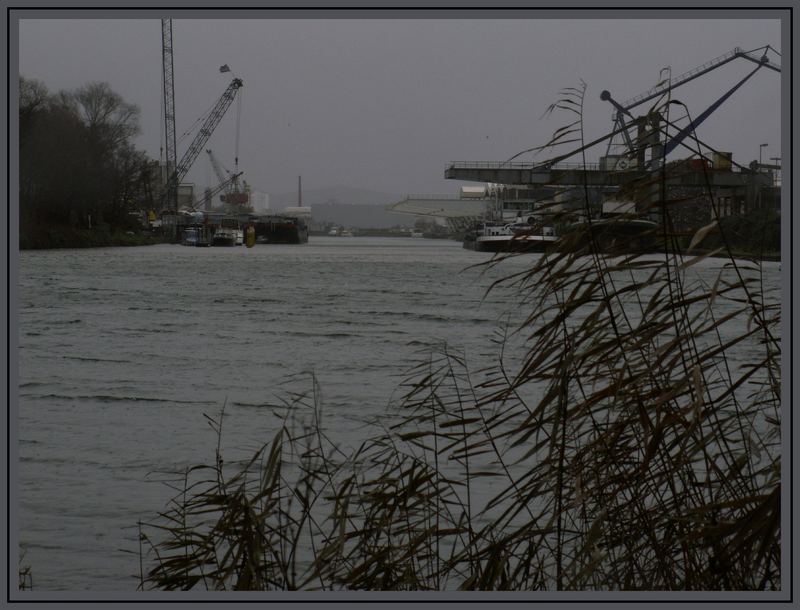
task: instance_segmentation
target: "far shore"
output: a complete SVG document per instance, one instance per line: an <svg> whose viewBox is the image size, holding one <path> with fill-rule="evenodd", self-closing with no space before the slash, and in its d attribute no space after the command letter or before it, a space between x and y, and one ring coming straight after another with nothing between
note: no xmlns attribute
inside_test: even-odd
<svg viewBox="0 0 800 610"><path fill-rule="evenodd" d="M20 250L39 250L142 246L170 243L175 243L161 235L144 232L125 231L121 230L62 228L49 228L20 234ZM773 252L751 253L743 251L733 251L733 259L753 260L781 262L781 252ZM695 249L690 253L684 253L684 257L693 257L708 254L710 258L728 258L727 254L721 253L709 254L708 250ZM394 233L390 234L377 230L373 232L367 231L359 231L358 236L404 237L408 235ZM312 235L312 238L321 236Z"/></svg>

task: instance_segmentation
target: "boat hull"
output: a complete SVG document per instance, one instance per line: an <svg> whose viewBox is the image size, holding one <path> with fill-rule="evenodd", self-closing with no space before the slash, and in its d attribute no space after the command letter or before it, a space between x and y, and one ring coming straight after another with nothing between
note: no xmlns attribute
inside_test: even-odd
<svg viewBox="0 0 800 610"><path fill-rule="evenodd" d="M212 239L212 245L219 247L232 247L237 245L237 241L238 233L236 229L231 229L222 227L224 228L218 228L215 232Z"/></svg>
<svg viewBox="0 0 800 610"><path fill-rule="evenodd" d="M190 227L184 230L181 241L181 245L196 247L206 247L211 245L211 239L208 230L204 227Z"/></svg>
<svg viewBox="0 0 800 610"><path fill-rule="evenodd" d="M467 236L463 242L463 247L469 249L481 252L543 252L549 249L556 241L556 237L544 236Z"/></svg>
<svg viewBox="0 0 800 610"><path fill-rule="evenodd" d="M574 224L566 233L577 233L577 243L584 244L587 248L590 243L601 252L616 255L644 252L660 251L664 246L663 236L658 223L649 220L639 219L604 218L586 222ZM569 237L576 239L573 235Z"/></svg>
<svg viewBox="0 0 800 610"><path fill-rule="evenodd" d="M308 228L304 220L299 218L284 216L268 216L258 218L253 224L255 230L256 242L262 244L300 244L308 242Z"/></svg>

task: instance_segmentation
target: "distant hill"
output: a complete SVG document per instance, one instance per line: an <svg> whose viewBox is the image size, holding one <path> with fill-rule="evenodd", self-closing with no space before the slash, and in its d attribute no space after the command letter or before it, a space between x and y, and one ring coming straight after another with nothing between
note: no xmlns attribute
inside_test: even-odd
<svg viewBox="0 0 800 610"><path fill-rule="evenodd" d="M331 223L349 228L389 228L397 226L409 227L414 225L415 217L411 216L387 212L384 207L402 200L404 196L388 193L349 187L337 186L317 189L303 189L302 200L303 206L311 206L312 227ZM290 193L270 195L270 211L279 212L285 207L297 205L297 191Z"/></svg>
<svg viewBox="0 0 800 610"><path fill-rule="evenodd" d="M401 200L404 196L395 194L350 187L336 186L316 189L303 189L302 195L303 205L314 206L325 204L351 204L384 206ZM289 193L270 194L270 207L274 210L288 206L296 206L298 197L297 190Z"/></svg>
<svg viewBox="0 0 800 610"><path fill-rule="evenodd" d="M310 204L311 210L312 227L329 223L350 228L389 228L398 226L409 227L414 225L416 217L404 214L390 213L381 205L332 203L317 205Z"/></svg>

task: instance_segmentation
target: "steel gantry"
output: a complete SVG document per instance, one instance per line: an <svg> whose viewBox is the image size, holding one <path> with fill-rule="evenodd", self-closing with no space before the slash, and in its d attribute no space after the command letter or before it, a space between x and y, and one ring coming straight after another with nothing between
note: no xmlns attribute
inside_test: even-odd
<svg viewBox="0 0 800 610"><path fill-rule="evenodd" d="M600 98L611 103L615 110L614 121L614 132L622 136L629 163L637 163L641 167L645 165L645 149L649 148L653 149L653 155L649 163L665 157L671 152L737 90L757 72L763 67L781 73L780 65L770 61L767 51L777 52L768 45L749 51L737 47L726 53L674 78L670 77L662 80L654 87L622 103L615 101L608 90L601 91ZM666 122L660 111L649 111L646 116L634 117L631 110L651 100L670 95L673 90L739 58L752 62L757 66L724 94L673 136L661 140L661 133L666 131L660 125ZM668 100L661 108L662 112L671 103L682 104L673 100ZM613 144L613 137L608 140L607 156ZM631 133L634 127L638 130L635 136Z"/></svg>

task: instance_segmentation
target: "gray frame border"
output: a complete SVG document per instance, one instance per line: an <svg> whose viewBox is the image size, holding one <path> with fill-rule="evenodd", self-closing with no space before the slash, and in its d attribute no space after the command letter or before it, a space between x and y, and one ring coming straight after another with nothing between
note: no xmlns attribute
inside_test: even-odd
<svg viewBox="0 0 800 610"><path fill-rule="evenodd" d="M781 226L784 303L789 305L789 324L784 316L782 339L783 369L794 373L793 348L795 333L793 322L794 252L791 240L798 223L792 211L791 199L795 166L792 154L795 132L791 109L795 51L792 43L791 0L779 0L766 7L740 6L731 9L731 3L713 0L697 8L682 0L669 7L642 8L631 0L624 0L607 7L589 7L574 0L560 1L560 8L527 6L518 2L502 8L468 7L451 1L437 3L435 10L419 7L394 6L389 10L349 3L347 7L330 7L311 2L296 3L292 8L259 7L253 0L244 0L234 9L224 9L225 18L396 18L447 19L452 18L547 19L594 18L600 19L729 18L779 18L782 22L782 124L790 126L789 136L782 141L782 164L789 160L790 171L782 172L782 179L787 188L782 191L782 208L789 218ZM791 550L782 557L784 581L790 590L777 593L677 592L660 599L665 593L562 593L404 593L398 598L387 592L231 594L186 593L182 594L63 592L17 592L14 557L19 540L14 517L14 509L7 514L6 544L7 602L141 602L150 604L155 601L228 603L261 601L349 603L372 602L497 603L542 601L605 605L641 601L675 603L700 602L793 604L793 584L796 568L792 559L796 534L793 527L782 527L782 545ZM8 393L6 470L7 474L7 510L12 508L12 486L16 481L16 453L18 404L14 390L18 376L16 353L17 309L14 290L18 279L18 160L10 151L17 150L19 133L16 122L10 119L17 110L18 78L18 20L22 18L160 18L171 12L174 18L219 18L223 10L204 0L208 8L199 9L187 0L174 1L169 9L137 8L112 9L90 0L79 7L62 7L37 1L6 7L4 18L8 34L7 59L6 135L8 215L6 259L7 279L7 363L5 379ZM784 418L783 455L790 456L789 469L784 464L782 486L792 492L782 496L783 516L791 521L794 496L795 458L791 442L796 425L790 409L786 409ZM791 406L794 394L792 374L783 386L784 405Z"/></svg>

